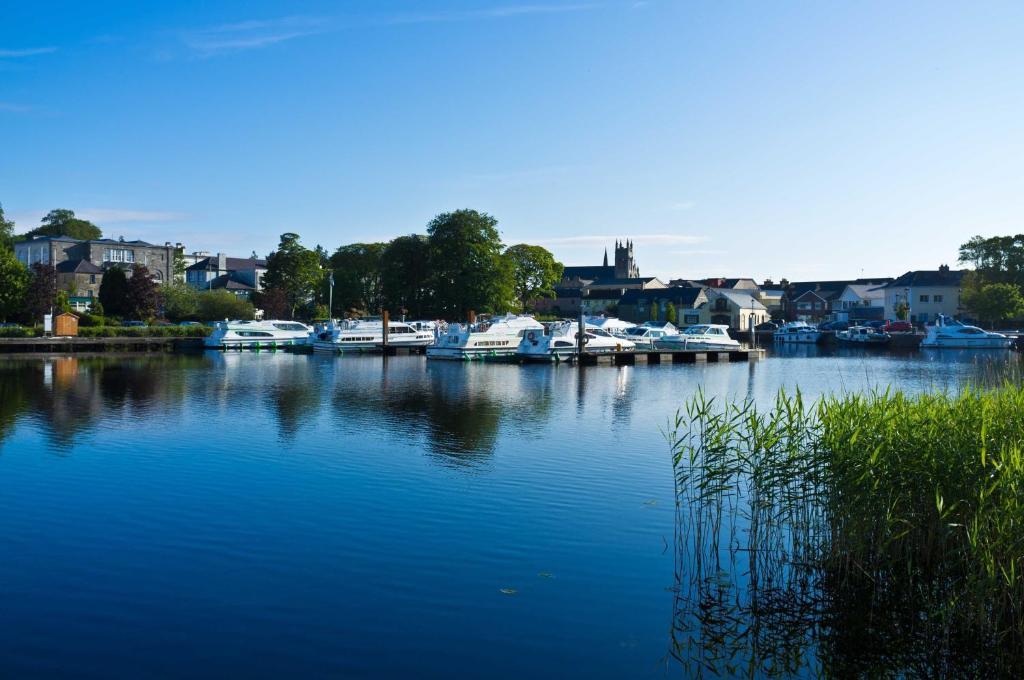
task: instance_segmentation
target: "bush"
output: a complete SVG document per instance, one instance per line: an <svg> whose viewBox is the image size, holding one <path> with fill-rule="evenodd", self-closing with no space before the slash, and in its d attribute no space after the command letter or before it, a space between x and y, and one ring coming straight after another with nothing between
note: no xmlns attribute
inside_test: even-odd
<svg viewBox="0 0 1024 680"><path fill-rule="evenodd" d="M79 333L80 337L99 338L124 337L130 338L145 337L204 337L209 334L211 328L204 326L186 326L124 327L101 326L97 327L79 327Z"/></svg>
<svg viewBox="0 0 1024 680"><path fill-rule="evenodd" d="M254 312L253 305L247 300L241 298L225 290L206 291L198 294L198 317L203 320L244 319L252 319Z"/></svg>
<svg viewBox="0 0 1024 680"><path fill-rule="evenodd" d="M100 327L105 325L105 319L101 314L85 313L79 319L79 327Z"/></svg>
<svg viewBox="0 0 1024 680"><path fill-rule="evenodd" d="M5 338L23 338L34 337L38 335L35 328L29 327L13 326L15 327L6 327L0 328L0 337Z"/></svg>

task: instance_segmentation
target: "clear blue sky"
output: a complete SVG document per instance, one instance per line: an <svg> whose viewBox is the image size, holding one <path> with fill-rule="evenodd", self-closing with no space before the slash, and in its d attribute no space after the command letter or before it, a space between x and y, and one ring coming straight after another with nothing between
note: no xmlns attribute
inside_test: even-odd
<svg viewBox="0 0 1024 680"><path fill-rule="evenodd" d="M724 2L508 0L496 3L463 1L43 3L0 1L0 200L23 232L51 207L70 208L98 222L108 235L184 242L189 249L266 254L285 230L327 247L421 231L434 214L467 206L495 214L506 242L542 242L567 264L596 264L616 237L633 237L642 274L666 276L744 275L795 279L888 275L955 262L957 246L971 235L1024 232L1024 2Z"/></svg>

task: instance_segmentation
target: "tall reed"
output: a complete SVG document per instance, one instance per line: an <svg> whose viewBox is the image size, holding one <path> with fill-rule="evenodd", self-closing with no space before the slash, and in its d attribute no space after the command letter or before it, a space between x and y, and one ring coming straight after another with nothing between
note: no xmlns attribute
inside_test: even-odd
<svg viewBox="0 0 1024 680"><path fill-rule="evenodd" d="M1024 422L1024 388L1007 384L1002 387L910 396L894 391L828 397L807 405L800 394L779 393L772 408L763 411L750 402L720 405L700 392L677 415L670 434L677 492L677 601L675 654L700 668L735 673L742 667L764 674L872 672L874 659L890 670L944 674L1010 665L1024 660ZM964 644L985 654L965 654Z"/></svg>

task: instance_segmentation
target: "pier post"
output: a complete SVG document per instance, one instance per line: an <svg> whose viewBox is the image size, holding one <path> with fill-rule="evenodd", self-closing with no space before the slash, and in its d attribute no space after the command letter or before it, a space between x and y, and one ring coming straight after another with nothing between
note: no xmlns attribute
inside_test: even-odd
<svg viewBox="0 0 1024 680"><path fill-rule="evenodd" d="M389 324L390 318L388 309L384 309L382 312L382 343L383 353L386 357L389 344Z"/></svg>

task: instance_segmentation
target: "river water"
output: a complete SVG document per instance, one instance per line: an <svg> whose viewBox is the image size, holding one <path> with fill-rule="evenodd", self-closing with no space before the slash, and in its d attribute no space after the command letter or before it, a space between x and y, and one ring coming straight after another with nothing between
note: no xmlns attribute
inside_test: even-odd
<svg viewBox="0 0 1024 680"><path fill-rule="evenodd" d="M907 390L951 389L1016 362L1016 355L951 352L887 354L799 347L751 363L601 367L488 365L430 362L421 357L324 357L271 353L0 360L0 676L63 675L79 677L256 676L678 677L692 672L672 659L674 496L670 454L663 432L677 409L699 388L714 397L770 402L781 386L807 395L897 387Z"/></svg>

